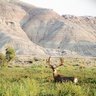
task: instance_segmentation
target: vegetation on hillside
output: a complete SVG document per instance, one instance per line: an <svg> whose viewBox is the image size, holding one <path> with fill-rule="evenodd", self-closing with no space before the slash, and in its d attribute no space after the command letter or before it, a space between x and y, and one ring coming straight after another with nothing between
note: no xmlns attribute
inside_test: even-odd
<svg viewBox="0 0 96 96"><path fill-rule="evenodd" d="M8 47L6 50L6 56L7 62L10 62L14 60L16 56L15 51L12 47Z"/></svg>
<svg viewBox="0 0 96 96"><path fill-rule="evenodd" d="M8 47L6 50L6 54L5 55L2 53L0 53L0 66L3 67L7 66L7 65L15 59L16 55L15 56L15 51L12 47Z"/></svg>
<svg viewBox="0 0 96 96"><path fill-rule="evenodd" d="M1 67L6 66L6 62L7 64L6 60L5 55L2 53L0 53L0 65Z"/></svg>

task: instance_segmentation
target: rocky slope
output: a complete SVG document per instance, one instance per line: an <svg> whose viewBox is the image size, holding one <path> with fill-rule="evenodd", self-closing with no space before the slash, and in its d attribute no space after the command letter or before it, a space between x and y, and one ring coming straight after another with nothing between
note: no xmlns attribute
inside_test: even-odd
<svg viewBox="0 0 96 96"><path fill-rule="evenodd" d="M5 8L4 5L6 4L0 4L0 48L3 48L5 44L11 43L11 45L13 45L19 54L36 54L36 53L40 54L44 54L46 53L50 55L54 55L77 56L89 56L96 57L96 17L85 17L81 16L77 17L75 16L65 15L61 16L56 13L52 10L50 9L46 9L40 8L30 5L26 4L22 2L15 3L15 5L12 1L12 3L7 3Z"/></svg>
<svg viewBox="0 0 96 96"><path fill-rule="evenodd" d="M30 40L26 34L22 29L20 25L20 22L26 14L26 12L20 7L15 4L6 2L2 2L4 3L0 3L0 47L1 51L5 49L7 46L11 46L15 48L17 53L17 54L32 55L30 54L35 55L40 55L38 54L44 55L45 53L43 52L43 48L42 48L31 41Z"/></svg>
<svg viewBox="0 0 96 96"><path fill-rule="evenodd" d="M65 50L66 53L72 55L92 56L96 56L96 17L82 17L84 16L78 17L74 16L66 15L61 16L56 13L52 10L48 9L44 9L30 6L26 6L25 4L22 5L21 3L22 8L27 12L27 14L23 20L22 27L23 29L26 33L30 39L32 41L37 44L46 48L53 48L48 50L49 53L51 53L51 51L52 50L53 53L57 53L58 55L58 53L57 50ZM53 52L53 50L54 49L56 49L55 52Z"/></svg>

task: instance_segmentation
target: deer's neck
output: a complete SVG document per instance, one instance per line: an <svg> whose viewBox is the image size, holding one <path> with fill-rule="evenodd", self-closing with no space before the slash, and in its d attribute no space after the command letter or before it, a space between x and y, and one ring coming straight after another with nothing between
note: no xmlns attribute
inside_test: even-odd
<svg viewBox="0 0 96 96"><path fill-rule="evenodd" d="M57 76L58 74L56 68L53 72L53 76Z"/></svg>

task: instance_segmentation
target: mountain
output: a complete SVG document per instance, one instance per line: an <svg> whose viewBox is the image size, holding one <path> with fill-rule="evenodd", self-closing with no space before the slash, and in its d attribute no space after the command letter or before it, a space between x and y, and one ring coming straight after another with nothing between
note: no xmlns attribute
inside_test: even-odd
<svg viewBox="0 0 96 96"><path fill-rule="evenodd" d="M79 17L69 15L65 15L61 16L55 12L51 9L47 9L36 7L32 5L27 4L22 2L9 2L11 3L7 3L0 4L0 46L1 50L6 44L11 43L11 45L13 45L16 50L18 54L25 54L46 55L44 54L50 55L54 55L77 56L87 56L96 57L96 17L86 16L77 16Z"/></svg>
<svg viewBox="0 0 96 96"><path fill-rule="evenodd" d="M22 54L27 55L43 55L45 54L42 47L41 47L37 45L31 41L30 40L26 34L22 29L20 23L20 22L26 14L26 12L20 7L13 3L3 2L5 3L0 3L0 47L1 51L5 49L7 46L11 46L15 48L17 54L22 55Z"/></svg>

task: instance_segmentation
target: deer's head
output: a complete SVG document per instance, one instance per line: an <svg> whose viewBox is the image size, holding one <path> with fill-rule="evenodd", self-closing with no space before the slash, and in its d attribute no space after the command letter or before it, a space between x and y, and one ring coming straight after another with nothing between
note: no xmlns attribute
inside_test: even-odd
<svg viewBox="0 0 96 96"><path fill-rule="evenodd" d="M59 58L59 64L55 64L54 62L51 62L52 57L49 57L46 61L47 65L49 65L49 66L52 70L54 75L58 74L57 73L57 68L63 65L64 61L62 57Z"/></svg>

